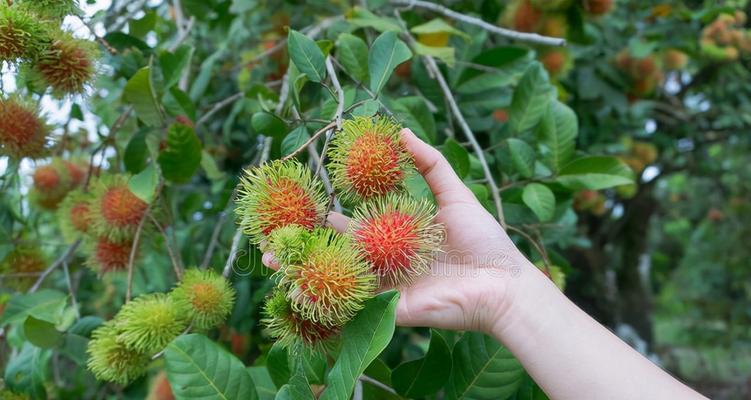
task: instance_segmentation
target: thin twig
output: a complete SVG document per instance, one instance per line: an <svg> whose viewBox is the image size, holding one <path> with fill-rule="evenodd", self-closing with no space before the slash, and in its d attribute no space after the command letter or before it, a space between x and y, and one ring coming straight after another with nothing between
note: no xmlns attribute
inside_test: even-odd
<svg viewBox="0 0 751 400"><path fill-rule="evenodd" d="M285 161L295 157L306 148L317 140L320 135L332 128L336 126L336 121L333 121L328 124L314 133L306 142L293 152L286 156L281 159Z"/></svg>
<svg viewBox="0 0 751 400"><path fill-rule="evenodd" d="M162 225L160 224L152 214L149 214L149 218L158 230L163 237L167 250L169 256L171 261L172 267L178 281L182 280L182 265L179 260L178 256L175 255L175 251L172 247L170 239Z"/></svg>
<svg viewBox="0 0 751 400"><path fill-rule="evenodd" d="M149 214L151 205L149 204L142 217L137 228L131 248L127 270L126 300L125 298L126 303L130 301L132 292L132 286L134 266L134 262L141 235L145 222L147 218L147 214Z"/></svg>
<svg viewBox="0 0 751 400"><path fill-rule="evenodd" d="M28 293L32 293L36 292L43 282L47 276L53 272L57 268L67 261L80 245L83 239L78 239L57 259L46 269L42 273L31 288L29 289Z"/></svg>
<svg viewBox="0 0 751 400"><path fill-rule="evenodd" d="M554 46L566 46L566 39L545 36L534 33L525 33L499 27L484 21L481 19L456 12L436 3L419 0L391 0L391 4L399 6L424 8L436 12L450 18L466 23L480 27L490 32L510 39L528 42L536 44Z"/></svg>
<svg viewBox="0 0 751 400"><path fill-rule="evenodd" d="M383 383L373 378L366 375L360 375L359 380L365 383L368 383L392 394L396 394L398 393L394 389Z"/></svg>
<svg viewBox="0 0 751 400"><path fill-rule="evenodd" d="M89 31L94 37L96 41L100 43L111 55L117 55L118 51L110 45L110 43L105 39L97 34L94 29L90 24L90 22L85 21L81 15L76 15L81 22Z"/></svg>
<svg viewBox="0 0 751 400"><path fill-rule="evenodd" d="M65 276L66 282L71 298L71 304L75 312L76 320L80 319L80 313L75 292L71 278L68 265L67 260L64 260L62 264L63 270Z"/></svg>
<svg viewBox="0 0 751 400"><path fill-rule="evenodd" d="M443 76L434 59L430 56L423 56L426 67L438 83L447 101L449 106L464 134L467 138L472 146L473 150L481 165L485 176L488 182L494 202L499 223L504 228L506 227L501 198L498 188L484 154L483 150L461 112L448 84ZM416 40L406 31L406 36L413 47ZM397 10L397 16L400 18Z"/></svg>
<svg viewBox="0 0 751 400"><path fill-rule="evenodd" d="M336 124L337 129L341 129L342 123L342 117L344 106L344 92L341 86L339 81L335 70L331 60L333 58L329 55L327 57L325 62L326 68L337 96L337 106L335 114L335 118Z"/></svg>
<svg viewBox="0 0 751 400"><path fill-rule="evenodd" d="M228 97L216 103L208 112L201 116L196 123L196 127L203 124L219 111L225 107L232 104L244 96L244 92L239 92Z"/></svg>
<svg viewBox="0 0 751 400"><path fill-rule="evenodd" d="M322 182L326 191L333 200L333 204L334 210L340 213L342 212L342 206L338 199L335 198L335 192L327 171L326 168L322 167L322 156L319 156L315 148L312 147L308 147L309 154L313 162L317 164L316 175L318 175ZM324 221L324 224L328 216L328 211L331 207L331 204L329 204Z"/></svg>
<svg viewBox="0 0 751 400"><path fill-rule="evenodd" d="M220 214L213 231L210 241L203 259L200 265L200 269L206 269L210 262L215 248L218 243L219 237L225 221L229 213L228 209L230 204L231 204L235 194L234 190L227 205L223 211Z"/></svg>

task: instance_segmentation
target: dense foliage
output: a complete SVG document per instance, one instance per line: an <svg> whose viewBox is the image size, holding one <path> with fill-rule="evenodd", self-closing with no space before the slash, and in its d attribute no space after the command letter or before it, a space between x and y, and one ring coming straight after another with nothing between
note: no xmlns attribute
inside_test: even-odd
<svg viewBox="0 0 751 400"><path fill-rule="evenodd" d="M2 398L298 399L401 398L541 399L546 397L504 346L480 333L394 327L398 291L341 299L342 310L306 309L318 321L336 321L336 333L305 321L267 320L294 312L261 259L260 245L273 233L269 221L296 205L311 228L329 208L353 215L353 204L398 186L409 193L398 205L423 217L432 213L432 196L422 178L410 173L405 181L358 186L359 176L343 182L344 160L353 153L364 169L381 152L398 152L377 139L358 149L351 140L374 116L406 126L445 155L457 173L527 255L581 307L661 365L713 398L742 398L750 392L744 377L751 373L751 271L748 267L750 223L751 34L747 1L528 0L392 1L200 0L146 1L112 0L104 10L89 15L75 0L0 1L0 60L3 64L0 110L0 359L4 369ZM311 205L298 195L274 199L285 211L258 206L274 193L249 190L281 180L292 179L314 194ZM383 204L354 212L356 219L390 207ZM347 259L344 244L320 257ZM398 156L388 171L400 174L408 159ZM274 167L280 158L297 159L296 167ZM334 240L317 231L310 243ZM368 261L388 265L394 260L381 257ZM305 346L326 338L327 346Z"/></svg>

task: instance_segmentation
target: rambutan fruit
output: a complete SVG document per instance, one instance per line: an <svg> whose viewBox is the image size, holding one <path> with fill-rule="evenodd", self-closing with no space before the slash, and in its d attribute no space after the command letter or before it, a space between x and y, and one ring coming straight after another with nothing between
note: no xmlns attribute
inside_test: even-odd
<svg viewBox="0 0 751 400"><path fill-rule="evenodd" d="M36 14L46 19L60 20L69 15L75 15L79 13L80 9L78 4L78 0L20 0L19 3L22 4L30 9Z"/></svg>
<svg viewBox="0 0 751 400"><path fill-rule="evenodd" d="M0 62L5 61L13 63L20 60L25 61L35 59L40 52L44 49L46 36L46 31L44 25L39 21L37 17L28 11L25 7L19 6L12 6L2 1L0 4Z"/></svg>
<svg viewBox="0 0 751 400"><path fill-rule="evenodd" d="M0 261L0 272L4 274L10 274L19 275L11 279L4 280L3 283L9 287L20 291L24 291L30 288L38 278L37 274L41 273L47 266L47 261L45 256L41 250L37 247L32 245L23 244L17 246Z"/></svg>
<svg viewBox="0 0 751 400"><path fill-rule="evenodd" d="M610 12L613 8L614 4L614 0L583 0L583 7L585 12L591 15L598 16L606 14Z"/></svg>
<svg viewBox="0 0 751 400"><path fill-rule="evenodd" d="M386 285L395 286L408 285L418 276L429 271L436 252L440 250L440 246L445 237L444 226L435 222L436 212L435 207L427 200L418 200L404 196L390 195L363 204L354 210L351 225L352 236L360 252L371 265L373 273Z"/></svg>
<svg viewBox="0 0 751 400"><path fill-rule="evenodd" d="M211 270L202 270L195 268L186 271L181 282L170 294L176 306L184 311L194 327L201 329L211 329L223 323L231 312L234 304L235 294L234 290L225 278Z"/></svg>
<svg viewBox="0 0 751 400"><path fill-rule="evenodd" d="M33 179L34 185L31 192L31 197L33 202L46 209L56 209L60 203L75 186L74 178L71 173L64 160L57 158L53 158L50 164L44 165L36 168L33 174Z"/></svg>
<svg viewBox="0 0 751 400"><path fill-rule="evenodd" d="M287 290L287 295L291 302L291 308L305 319L327 326L341 326L353 317L363 306L363 302L372 296L376 283L376 277L371 272L369 266L354 247L350 237L340 234L329 228L317 228L310 236L306 244L306 249L303 261L287 264L280 264L279 285Z"/></svg>
<svg viewBox="0 0 751 400"><path fill-rule="evenodd" d="M149 392L145 400L176 400L173 393L165 371L162 370L153 378L150 384Z"/></svg>
<svg viewBox="0 0 751 400"><path fill-rule="evenodd" d="M544 11L561 11L566 9L571 6L574 0L530 0L531 4L538 9Z"/></svg>
<svg viewBox="0 0 751 400"><path fill-rule="evenodd" d="M311 233L310 231L298 225L288 225L274 230L270 236L268 246L264 251L269 251L273 253L275 258L283 264L298 263L303 261L305 256L307 247L307 243L310 239Z"/></svg>
<svg viewBox="0 0 751 400"><path fill-rule="evenodd" d="M262 321L267 328L270 336L276 339L278 344L284 347L292 347L299 344L309 351L322 351L330 345L332 339L339 334L341 328L323 325L307 319L297 312L293 310L292 305L286 294L283 290L275 289L265 303L263 311L264 317Z"/></svg>
<svg viewBox="0 0 751 400"><path fill-rule="evenodd" d="M94 186L91 192L90 216L91 220L91 231L95 236L107 239L114 242L126 241L133 237L149 205L132 193L128 186L128 175L105 175L94 182Z"/></svg>
<svg viewBox="0 0 751 400"><path fill-rule="evenodd" d="M258 167L247 169L238 186L238 193L236 213L239 219L239 224L252 243L258 244L264 240L277 228L289 225L298 225L310 230L321 223L327 202L321 182L313 178L310 170L302 164L295 160L280 161L276 160Z"/></svg>
<svg viewBox="0 0 751 400"><path fill-rule="evenodd" d="M49 128L40 117L38 107L32 103L16 97L0 98L0 154L4 154L14 158L28 157L33 158L40 158L46 154Z"/></svg>
<svg viewBox="0 0 751 400"><path fill-rule="evenodd" d="M126 269L128 265L133 244L131 241L115 242L105 238L97 238L91 243L87 243L86 248L86 252L88 255L87 264L92 270L100 274L119 271Z"/></svg>
<svg viewBox="0 0 751 400"><path fill-rule="evenodd" d="M114 318L114 325L117 333L115 338L128 349L145 354L153 354L163 350L166 345L183 332L189 324L184 311L175 302L172 297L162 293L153 293L140 296L125 304Z"/></svg>
<svg viewBox="0 0 751 400"><path fill-rule="evenodd" d="M39 57L34 66L34 70L45 83L52 88L55 95L78 94L83 93L88 85L92 82L96 74L96 65L97 51L94 43L87 40L77 39L67 34L63 34L51 43Z"/></svg>
<svg viewBox="0 0 751 400"><path fill-rule="evenodd" d="M566 16L567 15L555 13L556 14L548 14L543 17L540 23L539 33L546 36L565 38L568 32L569 26Z"/></svg>
<svg viewBox="0 0 751 400"><path fill-rule="evenodd" d="M126 385L144 374L151 358L147 355L128 348L117 339L118 334L113 321L109 321L92 332L92 338L89 342L87 348L88 358L87 367L98 380L111 382Z"/></svg>
<svg viewBox="0 0 751 400"><path fill-rule="evenodd" d="M539 59L552 78L560 78L565 76L573 67L573 62L569 53L568 50L555 48L556 49L550 49L542 53L539 57Z"/></svg>
<svg viewBox="0 0 751 400"><path fill-rule="evenodd" d="M510 28L523 32L534 32L538 29L543 13L540 9L536 8L529 0L517 0L507 6L501 17L501 24Z"/></svg>
<svg viewBox="0 0 751 400"><path fill-rule="evenodd" d="M88 232L89 226L91 222L89 211L90 201L90 196L86 193L80 190L74 190L68 194L61 203L57 213L59 225L65 241L71 242L75 240Z"/></svg>
<svg viewBox="0 0 751 400"><path fill-rule="evenodd" d="M688 60L688 55L680 50L674 49L667 49L663 54L663 64L667 70L680 70L686 67Z"/></svg>
<svg viewBox="0 0 751 400"><path fill-rule="evenodd" d="M353 201L360 201L389 193L403 190L405 179L415 168L412 156L407 150L400 136L401 126L390 118L378 116L374 117L357 117L344 121L342 128L332 139L328 153L330 161L329 166L334 187L340 191L343 198Z"/></svg>

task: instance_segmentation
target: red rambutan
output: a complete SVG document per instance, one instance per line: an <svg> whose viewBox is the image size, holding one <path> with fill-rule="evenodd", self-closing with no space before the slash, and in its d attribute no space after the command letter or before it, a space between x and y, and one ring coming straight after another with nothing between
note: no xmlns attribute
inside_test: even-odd
<svg viewBox="0 0 751 400"><path fill-rule="evenodd" d="M538 28L541 19L543 15L542 11L531 4L530 0L517 0L507 6L501 17L501 24L518 31L527 32L535 32Z"/></svg>
<svg viewBox="0 0 751 400"><path fill-rule="evenodd" d="M35 65L35 70L39 75L53 90L57 95L76 94L84 92L88 84L94 79L96 72L96 47L91 41L76 39L66 34L54 40L40 56Z"/></svg>
<svg viewBox="0 0 751 400"><path fill-rule="evenodd" d="M135 233L140 222L149 205L131 192L128 186L128 177L124 175L107 175L97 180L92 191L92 199L90 207L91 231L96 237L104 237L117 242L131 239Z"/></svg>
<svg viewBox="0 0 751 400"><path fill-rule="evenodd" d="M402 191L407 174L414 170L414 161L401 139L400 134L401 127L391 118L377 116L373 118L367 117L357 117L344 121L341 131L336 134L332 141L328 154L331 161L329 165L334 187L341 191L343 198L355 201L360 201L392 192Z"/></svg>
<svg viewBox="0 0 751 400"><path fill-rule="evenodd" d="M326 203L326 196L321 183L312 177L310 170L296 160L274 161L258 167L247 169L238 186L238 193L236 213L241 227L252 243L258 244L265 239L277 228L289 225L298 225L310 230L321 223Z"/></svg>
<svg viewBox="0 0 751 400"><path fill-rule="evenodd" d="M88 245L89 249L87 251L89 255L87 262L90 268L99 274L120 271L126 269L130 259L130 255L133 243L129 241L119 242L114 242L104 238L97 238L94 242Z"/></svg>
<svg viewBox="0 0 751 400"><path fill-rule="evenodd" d="M45 155L49 129L45 122L40 118L37 106L14 97L0 99L0 153L8 155L14 158L20 158L25 157L38 158Z"/></svg>
<svg viewBox="0 0 751 400"><path fill-rule="evenodd" d="M70 162L57 158L53 158L51 163L37 168L33 174L34 186L31 193L31 197L34 202L40 206L47 209L56 209L60 203L70 191L80 185L80 179L72 175L69 166Z"/></svg>
<svg viewBox="0 0 751 400"><path fill-rule="evenodd" d="M434 206L426 200L417 200L404 196L390 195L363 204L354 210L351 225L354 240L367 261L371 264L373 273L386 285L397 286L410 284L417 276L429 271L435 254L439 250L445 235L443 225L435 223L436 210Z"/></svg>

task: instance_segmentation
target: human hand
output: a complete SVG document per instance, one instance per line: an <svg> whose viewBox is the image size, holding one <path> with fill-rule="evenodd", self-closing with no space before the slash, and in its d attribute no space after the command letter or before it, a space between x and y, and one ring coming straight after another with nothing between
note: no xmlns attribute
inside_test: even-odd
<svg viewBox="0 0 751 400"><path fill-rule="evenodd" d="M510 277L519 273L521 269L530 265L492 215L486 211L473 194L463 183L440 152L418 138L407 128L400 133L408 150L413 154L417 168L431 189L438 205L437 222L444 224L446 228L446 239L432 266L431 273L417 278L410 286L399 288L401 295L397 308L397 324L404 326L421 326L460 330L473 330L489 332L510 305L510 297L507 290ZM340 232L347 231L350 219L337 213L330 213L327 223ZM277 267L272 254L266 253L263 258L264 264L272 268Z"/></svg>

